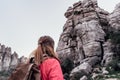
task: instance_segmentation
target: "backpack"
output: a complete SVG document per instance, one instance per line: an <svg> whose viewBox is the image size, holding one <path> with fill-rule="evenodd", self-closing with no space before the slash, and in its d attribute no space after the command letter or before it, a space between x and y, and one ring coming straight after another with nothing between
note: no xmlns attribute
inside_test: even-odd
<svg viewBox="0 0 120 80"><path fill-rule="evenodd" d="M18 64L18 65L14 71L12 73L8 79L9 80L41 80L40 73L39 66L37 65L33 62L31 62L32 60L32 58L31 58L29 63L22 63Z"/></svg>

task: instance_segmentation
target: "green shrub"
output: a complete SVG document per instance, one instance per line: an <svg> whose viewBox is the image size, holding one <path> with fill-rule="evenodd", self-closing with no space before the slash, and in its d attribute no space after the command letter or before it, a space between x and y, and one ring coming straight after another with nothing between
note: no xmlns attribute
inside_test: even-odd
<svg viewBox="0 0 120 80"><path fill-rule="evenodd" d="M118 63L120 63L120 60L117 58L113 58L113 60L106 66L106 70L108 70L110 72L116 71L120 70L119 65L118 67Z"/></svg>
<svg viewBox="0 0 120 80"><path fill-rule="evenodd" d="M68 58L66 58L61 64L61 66L64 74L65 73L70 73L70 71L74 68L74 64L72 60Z"/></svg>
<svg viewBox="0 0 120 80"><path fill-rule="evenodd" d="M120 44L120 31L118 32L116 32L110 33L109 38L111 39L114 44Z"/></svg>
<svg viewBox="0 0 120 80"><path fill-rule="evenodd" d="M9 73L4 71L1 71L0 74L0 76L3 76L8 77L9 75Z"/></svg>

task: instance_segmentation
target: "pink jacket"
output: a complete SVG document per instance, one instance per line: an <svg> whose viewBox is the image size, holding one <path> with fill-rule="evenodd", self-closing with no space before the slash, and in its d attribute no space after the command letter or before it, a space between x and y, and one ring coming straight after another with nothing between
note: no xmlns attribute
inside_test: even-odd
<svg viewBox="0 0 120 80"><path fill-rule="evenodd" d="M46 60L40 65L40 69L42 80L64 80L63 77L63 76L60 64L58 60L53 58L50 58Z"/></svg>

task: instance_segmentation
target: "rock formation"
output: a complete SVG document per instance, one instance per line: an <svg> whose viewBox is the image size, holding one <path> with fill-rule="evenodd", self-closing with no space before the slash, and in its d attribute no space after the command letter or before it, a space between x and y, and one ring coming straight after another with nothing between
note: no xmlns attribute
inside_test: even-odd
<svg viewBox="0 0 120 80"><path fill-rule="evenodd" d="M102 77L102 80L107 80L105 78L110 71L107 70L120 70L120 3L116 5L115 10L111 13L108 12L103 9L100 8L97 3L97 0L82 0L84 1L79 1L73 4L73 6L69 7L65 13L65 17L67 18L66 22L63 27L63 31L60 36L60 38L58 44L57 50L56 50L59 56L61 63L61 65L63 72L65 80L100 80L97 78L98 76ZM5 45L1 45L0 43L0 72L3 71L8 71L13 68L15 68L18 63L27 61L25 60L27 59L23 56L20 58L18 58L18 56L16 52L15 51L12 55L11 48L9 47L5 47ZM4 80L6 79L1 79L2 78L0 74L0 79L0 80Z"/></svg>
<svg viewBox="0 0 120 80"><path fill-rule="evenodd" d="M20 58L18 58L18 54L15 52L14 51L13 55L10 47L5 47L5 45L1 45L0 43L0 71L6 71L10 69L11 68L15 68L17 64L21 62L25 62L25 60L28 59L23 56Z"/></svg>
<svg viewBox="0 0 120 80"><path fill-rule="evenodd" d="M72 63L72 67L68 71L66 68L70 66L68 65L62 65L63 70L64 68L63 73L71 78L69 79L72 80L77 80L74 75L78 73L82 74L83 73L87 75L91 73L92 73L93 68L98 64L103 66L107 66L113 59L114 55L116 54L113 50L113 49L115 46L115 45L110 37L112 33L117 32L115 33L120 33L120 4L117 5L113 13L111 13L111 14L103 9L100 8L97 3L97 0L84 0L82 1L81 1L74 3L72 7L69 7L67 11L65 12L65 16L67 19L67 20L63 28L63 31L60 37L58 45L57 50L56 50L58 54L62 64L67 60ZM120 43L119 45L117 43L118 49L117 53L118 52L120 51ZM78 80L83 76L79 76Z"/></svg>
<svg viewBox="0 0 120 80"><path fill-rule="evenodd" d="M22 63L26 61L27 59L27 58L23 56L20 58L19 58L17 53L16 52L12 53L11 47L6 47L5 45L1 45L0 43L0 80L8 80L6 79L8 75L10 75L12 69L16 69L14 68L16 67L18 63ZM6 75L7 75L7 76L6 77ZM4 76L5 76L5 77L4 78Z"/></svg>

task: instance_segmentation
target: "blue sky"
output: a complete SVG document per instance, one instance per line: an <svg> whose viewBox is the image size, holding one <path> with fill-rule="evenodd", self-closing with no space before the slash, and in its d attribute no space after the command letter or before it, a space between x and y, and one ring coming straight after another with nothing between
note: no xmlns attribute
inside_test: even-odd
<svg viewBox="0 0 120 80"><path fill-rule="evenodd" d="M15 50L17 52L19 56L23 56L21 55L28 56L37 46L37 41L40 36L46 35L50 35L55 41L55 45L56 47L58 42L61 32L62 34L63 25L65 24L66 18L65 19L64 14L70 5L71 7L72 5L72 4L80 0L43 0L0 0L0 43L12 48L12 54ZM98 0L98 3L100 7L110 12L112 12L113 11L116 4L120 2L119 0Z"/></svg>

